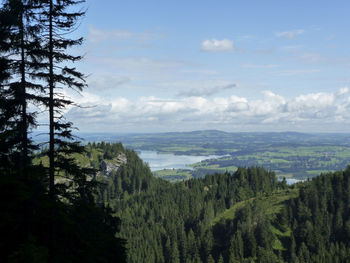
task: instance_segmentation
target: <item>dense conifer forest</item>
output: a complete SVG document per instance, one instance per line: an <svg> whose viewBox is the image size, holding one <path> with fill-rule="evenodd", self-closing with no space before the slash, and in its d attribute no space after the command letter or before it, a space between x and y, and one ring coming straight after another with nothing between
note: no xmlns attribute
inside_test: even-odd
<svg viewBox="0 0 350 263"><path fill-rule="evenodd" d="M171 183L155 177L133 150L123 150L127 157L127 162L116 171L112 172L109 177L102 176L97 178L101 183L97 197L97 202L110 206L121 219L121 236L128 240L128 262L349 262L350 258L350 212L349 208L350 188L350 167L343 171L321 175L309 181L288 187L285 181L277 182L275 174L260 167L240 168L234 173L216 174L177 183ZM113 148L113 145L103 143L94 146L103 151Z"/></svg>

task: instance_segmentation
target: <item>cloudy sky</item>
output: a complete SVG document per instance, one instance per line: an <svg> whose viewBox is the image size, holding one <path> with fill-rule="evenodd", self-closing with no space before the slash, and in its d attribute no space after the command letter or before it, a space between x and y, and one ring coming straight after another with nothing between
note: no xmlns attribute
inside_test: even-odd
<svg viewBox="0 0 350 263"><path fill-rule="evenodd" d="M208 1L204 0L144 1L87 0L88 11L77 33L85 37L85 44L77 51L86 55L79 68L89 76L87 80L89 87L81 94L66 92L84 108L70 108L66 115L82 132L130 132L185 131L204 129L218 129L228 131L290 131L313 132L347 132L350 127L350 23L349 13L350 1L298 0L289 1L267 0Z"/></svg>

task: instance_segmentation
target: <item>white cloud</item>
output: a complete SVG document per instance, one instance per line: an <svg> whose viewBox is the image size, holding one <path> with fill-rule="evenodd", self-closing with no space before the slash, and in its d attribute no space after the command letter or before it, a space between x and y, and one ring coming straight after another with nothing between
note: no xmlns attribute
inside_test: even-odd
<svg viewBox="0 0 350 263"><path fill-rule="evenodd" d="M306 31L302 29L296 29L298 30L287 31L277 32L276 35L278 37L289 39L292 39L297 38L295 37L302 34Z"/></svg>
<svg viewBox="0 0 350 263"><path fill-rule="evenodd" d="M199 97L201 96L205 97L214 95L215 94L236 88L237 85L233 83L232 83L224 85L211 87L199 88L195 88L187 90L180 91L177 95L180 97L190 97L195 96Z"/></svg>
<svg viewBox="0 0 350 263"><path fill-rule="evenodd" d="M331 93L309 93L311 94L301 95L295 98L288 103L287 108L289 112L297 112L304 113L305 115L306 112L311 113L317 112L330 107L334 104L335 98L335 94Z"/></svg>
<svg viewBox="0 0 350 263"><path fill-rule="evenodd" d="M346 87L344 87L338 90L337 95L340 96L344 95L348 93L349 93L349 89L346 85Z"/></svg>
<svg viewBox="0 0 350 263"><path fill-rule="evenodd" d="M110 98L108 99L84 93L84 97L75 96L74 100L84 106L91 106L86 108L71 108L67 114L68 119L73 121L80 129L99 129L103 131L145 131L207 129L214 127L218 129L228 129L232 127L244 127L248 125L252 127L266 127L270 124L273 130L283 127L299 127L305 131L310 125L325 130L330 129L336 125L350 125L350 102L349 91L346 87L334 92L312 93L299 95L293 98L287 98L269 91L265 91L260 99L254 100L234 95L227 97L215 97L210 99L201 96L172 99L165 99L154 97L142 97L133 101L122 97Z"/></svg>
<svg viewBox="0 0 350 263"><path fill-rule="evenodd" d="M234 49L234 42L228 39L219 40L215 39L206 39L208 40L204 40L201 44L201 51L210 52L224 52L233 51Z"/></svg>
<svg viewBox="0 0 350 263"><path fill-rule="evenodd" d="M125 76L115 76L111 74L100 74L102 75L98 75L89 77L87 81L89 89L99 90L101 91L114 89L118 88L123 85L128 83L132 80L129 77Z"/></svg>
<svg viewBox="0 0 350 263"><path fill-rule="evenodd" d="M111 41L125 40L144 41L148 41L150 40L158 37L158 35L151 33L145 32L139 33L133 32L126 30L117 29L109 30L101 30L96 28L92 26L89 26L88 31L88 41L92 43L96 43L106 41L113 40Z"/></svg>

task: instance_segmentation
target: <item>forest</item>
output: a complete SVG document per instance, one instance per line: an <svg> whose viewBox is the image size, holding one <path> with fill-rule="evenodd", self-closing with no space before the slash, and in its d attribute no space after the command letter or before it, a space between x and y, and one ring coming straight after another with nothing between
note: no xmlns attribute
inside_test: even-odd
<svg viewBox="0 0 350 263"><path fill-rule="evenodd" d="M97 177L98 181L104 182L99 189L95 201L109 205L121 221L121 236L128 241L128 262L280 262L350 262L350 209L348 205L350 196L350 167L338 172L323 174L305 182L287 186L286 180L278 182L274 172L255 166L249 168L239 167L236 172L208 175L203 178L194 179L173 183L155 177L133 150L124 150L128 161L108 176ZM95 146L102 150L100 143Z"/></svg>

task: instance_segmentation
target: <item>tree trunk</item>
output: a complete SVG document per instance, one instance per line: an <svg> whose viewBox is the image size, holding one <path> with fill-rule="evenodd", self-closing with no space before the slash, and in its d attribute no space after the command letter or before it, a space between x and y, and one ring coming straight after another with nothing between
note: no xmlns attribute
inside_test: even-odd
<svg viewBox="0 0 350 263"><path fill-rule="evenodd" d="M53 96L54 92L54 87L53 56L53 30L52 19L53 5L52 0L50 1L49 26L49 130L50 128L49 135L49 188L50 196L54 201L55 195L54 174L55 170L54 163L54 145L55 147L54 140L54 100Z"/></svg>
<svg viewBox="0 0 350 263"><path fill-rule="evenodd" d="M21 75L21 88L20 97L22 109L20 128L21 140L21 146L22 150L20 160L20 167L21 175L26 178L27 173L28 155L28 147L27 118L26 86L25 69L25 51L24 34L23 11L23 7L22 5L20 27L21 49L21 63L20 67Z"/></svg>
<svg viewBox="0 0 350 263"><path fill-rule="evenodd" d="M55 173L54 146L55 148L54 137L54 85L53 57L53 22L52 24L53 16L53 4L52 0L50 0L49 15L49 194L53 205L55 201L55 183L54 179ZM51 220L50 255L50 261L54 263L55 253L55 244L56 228L55 219L54 213L55 215L55 209L52 205L51 212Z"/></svg>

